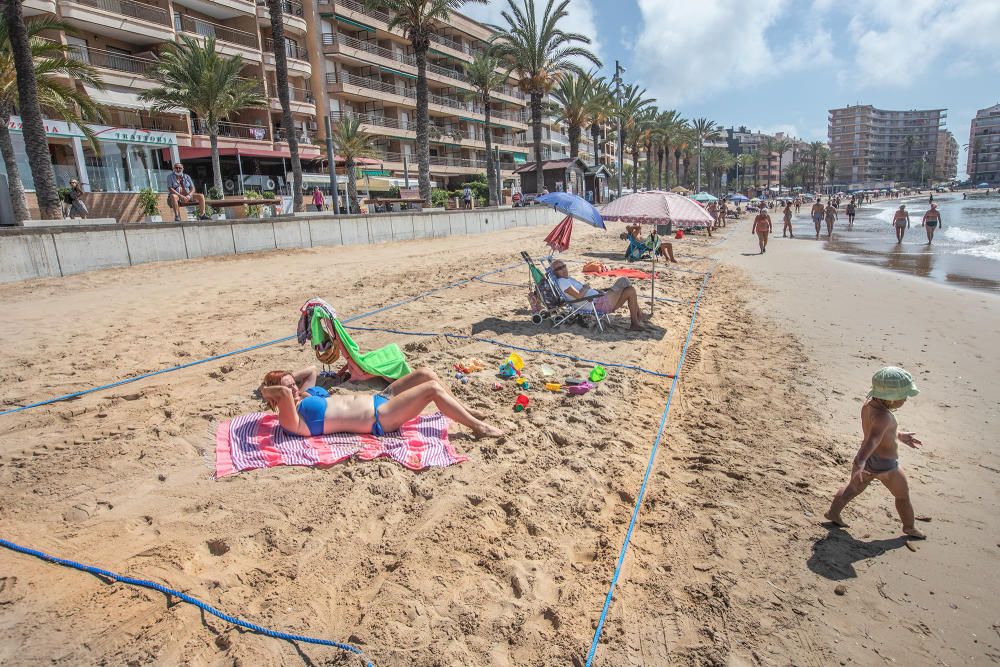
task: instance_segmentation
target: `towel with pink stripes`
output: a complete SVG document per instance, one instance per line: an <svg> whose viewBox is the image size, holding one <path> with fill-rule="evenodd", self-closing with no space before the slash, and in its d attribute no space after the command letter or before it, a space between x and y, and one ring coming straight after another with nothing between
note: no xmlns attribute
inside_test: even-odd
<svg viewBox="0 0 1000 667"><path fill-rule="evenodd" d="M316 436L301 436L290 434L281 427L275 413L250 413L220 423L216 432L216 479L250 470L282 466L332 466L355 456L360 460L367 461L386 456L412 471L435 467L445 467L467 461L469 457L458 454L448 438L448 419L441 414L422 415L404 424L398 431L379 437L368 434L341 433Z"/></svg>

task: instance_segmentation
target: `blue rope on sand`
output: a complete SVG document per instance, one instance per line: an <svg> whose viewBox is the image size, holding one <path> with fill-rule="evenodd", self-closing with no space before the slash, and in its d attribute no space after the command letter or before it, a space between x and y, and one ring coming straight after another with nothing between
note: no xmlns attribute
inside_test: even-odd
<svg viewBox="0 0 1000 667"><path fill-rule="evenodd" d="M636 523L655 459L665 428L669 411L688 348L691 340L701 298L712 272L705 275L694 304L692 315L684 345L671 384L656 437L653 444L649 459L631 516L629 524L617 561L616 565L587 657L585 667L591 666L603 629L613 596Z"/></svg>
<svg viewBox="0 0 1000 667"><path fill-rule="evenodd" d="M473 341L493 344L521 352L535 353L587 363L599 364L607 368L616 368L635 371L656 377L673 379L674 375L658 372L635 365L595 360L564 353L541 349L537 349L514 345L507 342L491 338L449 333L423 332L410 331L388 328L353 326L346 326L345 329L373 332L377 332L420 337L436 337L440 336L452 339Z"/></svg>
<svg viewBox="0 0 1000 667"><path fill-rule="evenodd" d="M22 406L0 411L0 416L16 413L43 406L72 399L128 384L159 375L177 371L277 344L296 339L295 334L261 343L179 365L130 377L114 382L70 393ZM457 281L442 287L432 289L407 299L343 320L346 323L359 320L424 298L435 293L470 283L478 278L504 272L522 265L522 263L515 263L474 277Z"/></svg>
<svg viewBox="0 0 1000 667"><path fill-rule="evenodd" d="M155 582L126 576L100 568L61 558L33 549L21 546L0 537L0 546L19 553L32 556L48 562L72 568L95 575L104 577L120 583L151 589L167 595L176 597L198 608L227 622L255 633L282 640L334 647L360 656L365 659L368 667L374 667L374 663L366 658L360 648L344 643L278 631L263 627L226 614L198 599Z"/></svg>

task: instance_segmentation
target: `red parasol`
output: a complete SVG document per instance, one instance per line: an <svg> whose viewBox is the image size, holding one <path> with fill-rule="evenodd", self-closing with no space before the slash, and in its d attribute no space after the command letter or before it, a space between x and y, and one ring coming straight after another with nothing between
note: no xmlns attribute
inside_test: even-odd
<svg viewBox="0 0 1000 667"><path fill-rule="evenodd" d="M546 244L550 246L554 252L564 252L569 248L571 236L573 228L573 216L567 216L552 230L544 240Z"/></svg>

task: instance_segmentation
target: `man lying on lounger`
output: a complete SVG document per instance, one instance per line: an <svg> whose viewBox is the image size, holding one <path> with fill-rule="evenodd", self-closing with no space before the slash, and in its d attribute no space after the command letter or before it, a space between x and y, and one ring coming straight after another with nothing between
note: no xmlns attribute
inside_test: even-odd
<svg viewBox="0 0 1000 667"><path fill-rule="evenodd" d="M639 305L637 292L628 279L624 278L619 278L610 289L603 293L570 277L565 263L560 260L554 260L551 266L552 271L556 278L559 286L566 295L572 299L578 299L594 296L594 306L600 314L607 314L615 311L627 304L631 322L630 331L643 331L642 323L649 317L641 312Z"/></svg>

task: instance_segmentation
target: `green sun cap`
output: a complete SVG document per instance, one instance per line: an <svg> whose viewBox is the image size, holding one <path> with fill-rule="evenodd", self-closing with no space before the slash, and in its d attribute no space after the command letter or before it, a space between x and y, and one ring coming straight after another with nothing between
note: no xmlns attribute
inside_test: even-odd
<svg viewBox="0 0 1000 667"><path fill-rule="evenodd" d="M872 388L868 396L884 400L893 401L905 399L920 394L910 373L901 368L889 366L879 370L872 376Z"/></svg>

